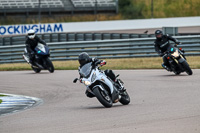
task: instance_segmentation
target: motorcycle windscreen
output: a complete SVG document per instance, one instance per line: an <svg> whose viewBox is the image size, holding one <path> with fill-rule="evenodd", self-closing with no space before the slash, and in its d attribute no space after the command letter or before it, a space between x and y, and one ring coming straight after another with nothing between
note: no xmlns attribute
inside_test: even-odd
<svg viewBox="0 0 200 133"><path fill-rule="evenodd" d="M42 44L38 43L37 47L35 49L36 53L41 55L45 55L50 54L48 53L49 51L48 47L47 47Z"/></svg>
<svg viewBox="0 0 200 133"><path fill-rule="evenodd" d="M92 62L88 63L81 67L79 72L81 76L85 77L86 78L89 76L92 70Z"/></svg>

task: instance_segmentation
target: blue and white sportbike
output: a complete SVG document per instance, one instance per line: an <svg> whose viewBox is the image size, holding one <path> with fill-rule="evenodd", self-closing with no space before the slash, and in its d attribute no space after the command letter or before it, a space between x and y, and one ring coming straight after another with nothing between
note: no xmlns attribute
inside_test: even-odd
<svg viewBox="0 0 200 133"><path fill-rule="evenodd" d="M124 88L122 80L116 78L120 75L115 76L115 81L114 81L107 75L106 75L104 71L100 70L100 68L99 67L103 65L101 64L93 66L92 63L92 62L86 64L80 68L79 73L81 76L81 78L77 78L72 82L76 83L77 81L78 80L86 86L86 92L88 92L95 96L103 106L107 108L112 107L113 103L115 103L119 102L124 105L128 105L130 102L130 98L125 88Z"/></svg>
<svg viewBox="0 0 200 133"><path fill-rule="evenodd" d="M46 46L42 44L38 43L37 47L35 49L35 55L34 59L32 63L30 63L30 59L28 55L27 49L25 48L23 56L26 61L30 64L33 70L37 73L38 73L42 70L47 70L51 73L55 72L54 71L54 67L50 59L49 60L50 52L49 48L46 44Z"/></svg>

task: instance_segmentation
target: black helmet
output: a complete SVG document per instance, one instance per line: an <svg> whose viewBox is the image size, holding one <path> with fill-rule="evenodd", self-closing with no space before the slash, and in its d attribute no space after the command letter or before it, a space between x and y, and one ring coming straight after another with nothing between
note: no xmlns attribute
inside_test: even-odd
<svg viewBox="0 0 200 133"><path fill-rule="evenodd" d="M156 30L155 33L155 35L157 39L161 39L163 34L161 30Z"/></svg>
<svg viewBox="0 0 200 133"><path fill-rule="evenodd" d="M90 57L89 56L86 52L81 52L83 53L79 54L78 60L79 60L80 65L83 65L89 62Z"/></svg>

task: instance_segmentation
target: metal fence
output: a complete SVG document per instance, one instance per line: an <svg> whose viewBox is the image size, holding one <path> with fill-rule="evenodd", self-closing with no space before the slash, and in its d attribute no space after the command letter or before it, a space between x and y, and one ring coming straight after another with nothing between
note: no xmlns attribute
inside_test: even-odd
<svg viewBox="0 0 200 133"><path fill-rule="evenodd" d="M51 42L58 42L75 41L86 41L99 40L103 40L120 39L139 38L155 37L151 34L136 34L114 33L50 33L48 34L38 34L39 38L40 37L48 43ZM1 37L0 40L0 46L15 45L20 45L25 43L26 37L25 35L21 36L13 36Z"/></svg>
<svg viewBox="0 0 200 133"><path fill-rule="evenodd" d="M47 34L38 34L39 38L40 37L48 43L51 42L63 42L80 41L84 41L101 40L107 40L120 39L124 39L141 38L146 38L155 37L155 35L153 34L140 34L122 33L51 33ZM25 43L26 37L25 35L21 36L12 36L0 37L0 46L16 45L20 45ZM176 36L196 35L191 33L184 34L180 34L180 33Z"/></svg>
<svg viewBox="0 0 200 133"><path fill-rule="evenodd" d="M88 52L90 56L101 58L123 58L144 57L154 57L158 56L155 52L153 44L155 38L138 38L136 39L125 39L107 40L87 41L65 42L48 43L49 46L51 50L51 58L53 61L64 60L75 60L81 52ZM10 63L25 62L22 57L23 52L25 47L25 45L14 45L10 46L1 46L0 49L0 63ZM200 55L200 35L195 35L197 36L176 36L176 37L182 44L178 47L182 47L185 51L187 56L188 55L194 56L196 55Z"/></svg>

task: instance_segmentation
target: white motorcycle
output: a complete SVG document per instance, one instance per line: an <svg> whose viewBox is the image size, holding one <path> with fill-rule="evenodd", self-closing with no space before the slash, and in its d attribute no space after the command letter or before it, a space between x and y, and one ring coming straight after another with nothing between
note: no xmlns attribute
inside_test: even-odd
<svg viewBox="0 0 200 133"><path fill-rule="evenodd" d="M123 85L124 84L120 79L116 79L116 82L115 82L105 74L106 73L98 68L101 66L102 66L102 64L93 66L92 63L93 62L90 62L81 67L79 72L80 74L83 78L77 79L79 78L74 79L74 81L72 82L76 83L78 79L82 83L87 87L87 91L94 95L104 107L108 107L106 108L112 107L113 103L117 103L119 101L121 104L126 105L130 103L130 98L128 94ZM116 77L117 78L119 75L116 76Z"/></svg>

